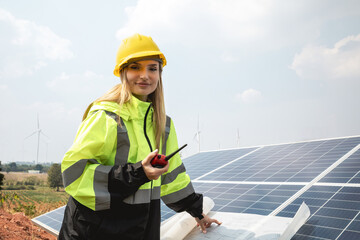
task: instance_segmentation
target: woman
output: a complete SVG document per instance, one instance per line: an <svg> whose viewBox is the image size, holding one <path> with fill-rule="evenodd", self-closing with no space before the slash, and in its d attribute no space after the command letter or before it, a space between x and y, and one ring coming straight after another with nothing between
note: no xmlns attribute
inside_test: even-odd
<svg viewBox="0 0 360 240"><path fill-rule="evenodd" d="M65 210L63 223L59 235L59 239L160 239L160 197L166 205L177 212L186 211L194 217L204 233L213 222L220 223L202 213L202 195L194 192L190 179L180 158L178 153L162 168L154 168L150 162L159 153L166 155L175 151L178 147L176 134L173 123L165 114L163 90L161 74L163 68L166 64L166 59L151 37L136 34L123 41L118 50L114 75L120 77L122 83L113 87L110 91L90 105L85 113L74 143L62 161L62 171L65 189L71 195Z"/></svg>

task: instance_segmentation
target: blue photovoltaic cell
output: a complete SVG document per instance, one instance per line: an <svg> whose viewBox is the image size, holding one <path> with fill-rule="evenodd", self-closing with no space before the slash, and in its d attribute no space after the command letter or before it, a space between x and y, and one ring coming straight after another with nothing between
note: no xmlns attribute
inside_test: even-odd
<svg viewBox="0 0 360 240"><path fill-rule="evenodd" d="M211 171L248 153L256 149L257 148L245 148L241 149L235 149L218 151L210 152L202 152L191 156L184 159L183 160L186 170L189 175L191 179L195 179Z"/></svg>
<svg viewBox="0 0 360 240"><path fill-rule="evenodd" d="M322 179L321 178L320 182L343 183L360 183L359 181L360 163L360 149L353 154L345 160L329 173Z"/></svg>
<svg viewBox="0 0 360 240"><path fill-rule="evenodd" d="M317 141L289 144L270 146L264 147L239 160L208 175L201 178L201 180L238 181L254 181L277 182L309 182L357 145L360 139L356 138L357 140L343 138L324 141ZM346 179L346 176L341 177Z"/></svg>
<svg viewBox="0 0 360 240"><path fill-rule="evenodd" d="M359 215L360 205L360 187L346 187L324 186L313 186L277 215L280 216L293 217L297 208L298 208L303 201L308 205L311 211L311 216L307 222L296 234L293 239L311 239L315 238L322 239L343 239L352 239L345 236L354 236L360 233L360 229L356 219Z"/></svg>
<svg viewBox="0 0 360 240"><path fill-rule="evenodd" d="M244 213L252 213L256 214L267 215L273 211L291 196L299 190L302 186L293 186L290 189L289 186L273 185L264 185L242 184L223 184L201 183L195 183L194 184L195 191L201 193L205 196L209 197L214 201L215 205L213 211ZM175 214L173 211L162 204L162 221L170 217Z"/></svg>
<svg viewBox="0 0 360 240"><path fill-rule="evenodd" d="M262 185L240 184L222 184L200 183L194 183L195 191L204 193L204 196L208 196L214 200L215 204L214 212L215 211L246 213L255 213L266 215L273 211L291 196L299 190L302 186L293 186L293 188L289 188L288 186L276 185Z"/></svg>
<svg viewBox="0 0 360 240"><path fill-rule="evenodd" d="M50 227L51 229L57 231L55 232L59 232L60 230L64 214L65 208L65 206L63 206L45 214L44 214L32 219L32 221L41 226L44 227L43 225Z"/></svg>

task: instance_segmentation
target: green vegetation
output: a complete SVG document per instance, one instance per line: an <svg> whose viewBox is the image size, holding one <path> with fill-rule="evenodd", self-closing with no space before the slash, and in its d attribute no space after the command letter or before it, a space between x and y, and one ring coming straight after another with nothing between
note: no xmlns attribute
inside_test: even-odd
<svg viewBox="0 0 360 240"><path fill-rule="evenodd" d="M35 217L57 208L66 204L69 196L66 192L62 191L57 192L47 187L38 187L34 190L19 190L15 191L11 190L3 190L0 194L0 207L4 208L7 212L24 212L26 216Z"/></svg>
<svg viewBox="0 0 360 240"><path fill-rule="evenodd" d="M55 162L50 168L48 172L48 184L50 187L51 188L56 188L57 191L59 191L59 187L62 187L63 185L62 179L61 168L60 164L56 164Z"/></svg>
<svg viewBox="0 0 360 240"><path fill-rule="evenodd" d="M48 178L49 180L48 174L44 173L39 174L19 173L4 173L5 176L4 181L4 189L0 193L0 207L11 213L16 212L23 212L30 217L35 217L60 207L66 204L69 196L64 190L64 188L56 187L58 191L54 191L47 183ZM58 173L57 177L61 177L61 173ZM58 171L57 165L54 169Z"/></svg>

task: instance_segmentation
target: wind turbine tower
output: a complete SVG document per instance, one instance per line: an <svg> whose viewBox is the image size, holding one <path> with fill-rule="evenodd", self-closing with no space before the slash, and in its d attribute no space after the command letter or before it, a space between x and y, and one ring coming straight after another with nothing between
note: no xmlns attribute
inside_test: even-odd
<svg viewBox="0 0 360 240"><path fill-rule="evenodd" d="M42 131L40 127L39 120L39 114L37 114L37 130L36 130L28 136L23 139L25 140L34 135L37 134L37 151L36 160L36 164L38 164L39 154L40 137L41 134L46 137L48 138L49 137L45 135Z"/></svg>
<svg viewBox="0 0 360 240"><path fill-rule="evenodd" d="M199 125L199 115L198 117L197 130L195 134L194 138L196 138L196 140L198 143L198 152L200 152L200 133L201 133Z"/></svg>

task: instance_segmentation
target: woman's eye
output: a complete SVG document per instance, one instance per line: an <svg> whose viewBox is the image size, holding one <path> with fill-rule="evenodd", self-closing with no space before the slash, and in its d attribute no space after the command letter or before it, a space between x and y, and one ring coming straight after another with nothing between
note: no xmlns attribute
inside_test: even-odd
<svg viewBox="0 0 360 240"><path fill-rule="evenodd" d="M150 71L154 71L153 72L157 71L157 68L150 68Z"/></svg>
<svg viewBox="0 0 360 240"><path fill-rule="evenodd" d="M130 67L129 65L129 68L135 70L139 69L139 67L135 65L131 65Z"/></svg>

